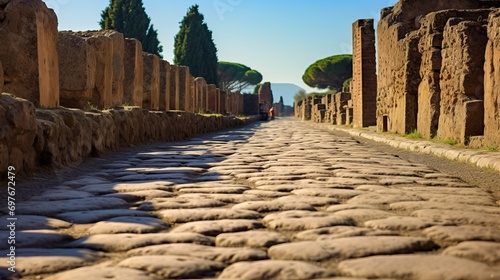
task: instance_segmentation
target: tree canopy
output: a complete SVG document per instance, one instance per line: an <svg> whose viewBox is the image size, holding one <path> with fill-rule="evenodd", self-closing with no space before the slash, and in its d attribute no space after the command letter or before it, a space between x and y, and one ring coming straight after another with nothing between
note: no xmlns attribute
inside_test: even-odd
<svg viewBox="0 0 500 280"><path fill-rule="evenodd" d="M263 79L262 75L258 71L254 70L247 66L239 63L227 62L222 61L218 63L218 77L221 89L225 90L236 91L241 91L245 88L251 85L256 85L260 83Z"/></svg>
<svg viewBox="0 0 500 280"><path fill-rule="evenodd" d="M214 84L219 86L217 73L218 65L217 48L212 38L212 34L204 20L204 15L198 12L199 5L193 5L189 10L181 22L179 31L175 37L174 50L174 63L178 65L184 65L190 67L190 73L195 77L204 77L208 84Z"/></svg>
<svg viewBox="0 0 500 280"><path fill-rule="evenodd" d="M145 52L155 54L161 57L163 49L158 38L158 32L151 23L151 20L146 13L142 0L110 0L109 6L104 9L101 14L101 20L99 22L101 29L111 29L123 33L125 37L134 38L140 41Z"/></svg>
<svg viewBox="0 0 500 280"><path fill-rule="evenodd" d="M335 55L317 61L309 66L306 70L302 78L304 82L311 87L323 89L327 88L337 90L341 90L345 80L352 77L352 55L345 54L343 55Z"/></svg>
<svg viewBox="0 0 500 280"><path fill-rule="evenodd" d="M307 96L307 95L306 91L302 90L300 90L295 93L294 98L295 103L297 103L302 100L304 100Z"/></svg>

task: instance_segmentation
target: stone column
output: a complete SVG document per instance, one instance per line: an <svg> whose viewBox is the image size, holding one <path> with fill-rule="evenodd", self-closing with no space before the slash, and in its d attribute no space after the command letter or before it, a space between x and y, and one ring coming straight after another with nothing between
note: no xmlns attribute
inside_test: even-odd
<svg viewBox="0 0 500 280"><path fill-rule="evenodd" d="M159 57L153 54L143 52L143 61L144 65L143 78L144 76L143 85L143 108L150 110L158 110L159 106L160 72L160 61Z"/></svg>
<svg viewBox="0 0 500 280"><path fill-rule="evenodd" d="M124 60L125 76L123 85L124 93L124 102L129 105L136 106L142 106L143 92L143 68L142 45L138 40L126 38L125 41L125 53Z"/></svg>
<svg viewBox="0 0 500 280"><path fill-rule="evenodd" d="M216 104L217 100L217 89L215 85L214 84L210 84L206 87L208 87L207 94L207 112L214 113L216 113L217 108Z"/></svg>
<svg viewBox="0 0 500 280"><path fill-rule="evenodd" d="M376 125L376 106L377 84L375 50L375 32L373 24L373 19L356 20L353 24L353 77L352 84L353 90L352 94L353 104L353 126L358 128Z"/></svg>
<svg viewBox="0 0 500 280"><path fill-rule="evenodd" d="M57 17L53 10L49 9L42 0L29 1L13 0L11 1L2 1L0 37L3 41L0 45L0 59L2 63L4 75L4 84L3 91L7 92L28 100L36 106L53 108L59 106L59 67L57 45L58 38Z"/></svg>
<svg viewBox="0 0 500 280"><path fill-rule="evenodd" d="M176 110L183 110L183 112L186 108L187 89L189 88L188 84L189 68L186 66L179 66L179 69L177 73L178 75L176 93Z"/></svg>
<svg viewBox="0 0 500 280"><path fill-rule="evenodd" d="M226 91L220 91L220 92L219 110L221 114L225 114L228 113L227 106L227 95Z"/></svg>
<svg viewBox="0 0 500 280"><path fill-rule="evenodd" d="M170 109L170 65L168 61L162 60L160 62L160 83L159 104L159 110L165 111Z"/></svg>
<svg viewBox="0 0 500 280"><path fill-rule="evenodd" d="M122 106L124 102L124 96L123 88L125 73L124 63L125 45L125 40L123 34L112 30L107 30L105 34L107 36L112 40L113 50L112 58L113 62L112 70L113 72L112 90L111 107L115 107Z"/></svg>
<svg viewBox="0 0 500 280"><path fill-rule="evenodd" d="M176 100L179 93L178 93L179 66L175 65L171 65L170 68L170 97L169 95L170 100L169 104L170 104L168 109L171 110L177 110Z"/></svg>
<svg viewBox="0 0 500 280"><path fill-rule="evenodd" d="M484 132L484 145L496 146L500 146L500 94L500 10L489 14L488 35L489 40L487 44L485 60L485 74L484 85L485 89L484 102L485 118L484 123L485 127Z"/></svg>
<svg viewBox="0 0 500 280"><path fill-rule="evenodd" d="M196 91L195 86L194 77L190 75L189 77L190 93L189 111L193 113L197 113L197 104Z"/></svg>
<svg viewBox="0 0 500 280"><path fill-rule="evenodd" d="M195 80L196 85L198 93L198 108L196 113L206 111L206 95L207 87L205 79L201 77L197 77Z"/></svg>
<svg viewBox="0 0 500 280"><path fill-rule="evenodd" d="M112 94L113 72L113 44L110 38L97 33L88 32L79 32L80 35L86 38L87 43L93 48L96 55L96 73L95 86L92 92L92 96L91 103L101 109L110 108L112 103Z"/></svg>

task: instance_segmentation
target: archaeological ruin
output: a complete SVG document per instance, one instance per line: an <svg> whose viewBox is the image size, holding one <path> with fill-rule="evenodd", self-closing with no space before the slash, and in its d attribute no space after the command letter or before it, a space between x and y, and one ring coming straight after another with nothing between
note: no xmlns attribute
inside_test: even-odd
<svg viewBox="0 0 500 280"><path fill-rule="evenodd" d="M500 2L486 0L470 1L401 0L394 6L383 9L375 32L372 19L354 21L353 26L353 79L349 90L319 98L308 98L295 105L295 116L306 120L358 127L376 126L377 131L401 134L417 132L424 138L434 138L458 143L472 147L500 146L500 73L500 39ZM375 33L378 39L375 45Z"/></svg>

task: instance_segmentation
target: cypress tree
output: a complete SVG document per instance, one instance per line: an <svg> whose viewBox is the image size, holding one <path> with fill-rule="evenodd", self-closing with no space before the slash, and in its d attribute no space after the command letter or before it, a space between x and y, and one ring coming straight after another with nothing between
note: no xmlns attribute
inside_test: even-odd
<svg viewBox="0 0 500 280"><path fill-rule="evenodd" d="M144 51L155 54L162 57L161 53L163 49L159 42L157 30L156 31L151 23L150 25L151 20L147 14L143 5L142 0L110 0L109 6L104 9L101 14L101 19L99 23L102 29L112 29L117 31L123 33L125 37L131 38L135 38L141 42Z"/></svg>
<svg viewBox="0 0 500 280"><path fill-rule="evenodd" d="M199 5L195 5L190 8L188 12L181 22L179 33L175 36L174 53L174 63L178 65L185 65L190 67L190 73L196 77L204 77L208 84L214 84L218 86L218 81L217 70L218 64L217 49L212 38L212 34L204 20L204 16L198 12Z"/></svg>

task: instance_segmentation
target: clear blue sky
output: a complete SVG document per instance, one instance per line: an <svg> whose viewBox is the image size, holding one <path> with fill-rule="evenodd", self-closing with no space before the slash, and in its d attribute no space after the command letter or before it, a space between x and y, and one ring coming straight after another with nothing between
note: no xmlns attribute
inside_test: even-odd
<svg viewBox="0 0 500 280"><path fill-rule="evenodd" d="M213 33L214 41L218 49L218 57L220 61L228 61L242 63L262 73L264 80L276 83L294 83L309 92L316 90L305 85L301 78L306 68L316 60L336 54L352 53L352 41L351 26L356 19L374 18L377 23L382 8L394 5L397 0L221 0L143 0L145 8L159 34L159 38L164 49L163 55L170 63L173 59L174 37L179 29L179 24L191 5L198 4L208 26ZM100 12L109 4L109 0L45 0L46 4L55 10L59 21L59 30L71 30L78 31L99 29Z"/></svg>

